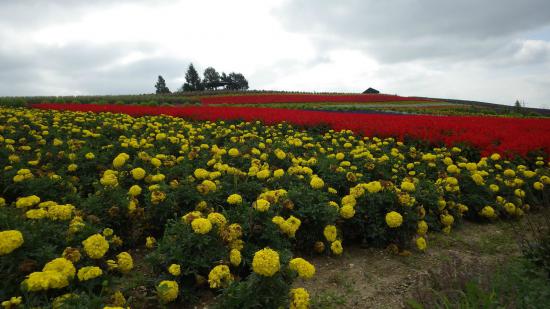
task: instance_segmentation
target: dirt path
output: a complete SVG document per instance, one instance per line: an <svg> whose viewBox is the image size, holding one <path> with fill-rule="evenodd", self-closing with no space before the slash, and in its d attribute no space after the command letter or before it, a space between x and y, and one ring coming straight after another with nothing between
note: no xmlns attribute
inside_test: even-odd
<svg viewBox="0 0 550 309"><path fill-rule="evenodd" d="M338 258L321 256L309 259L316 265L317 274L310 280L298 280L294 285L307 288L311 295L313 308L404 308L405 301L411 298L413 290L427 281L429 271L441 272L443 276L454 276L453 272L467 268L471 271L477 269L481 271L492 268L508 258L520 254L510 223L477 224L465 222L460 228L456 229L449 235L434 233L429 235L429 249L424 253L414 253L410 256L400 256L379 249L352 247L345 247L344 255Z"/></svg>

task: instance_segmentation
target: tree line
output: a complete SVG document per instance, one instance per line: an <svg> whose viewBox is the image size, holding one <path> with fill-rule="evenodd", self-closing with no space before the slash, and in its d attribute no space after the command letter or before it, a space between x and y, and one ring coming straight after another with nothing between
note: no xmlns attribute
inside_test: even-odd
<svg viewBox="0 0 550 309"><path fill-rule="evenodd" d="M212 67L208 67L204 71L202 80L192 63L189 66L185 76L186 81L177 92L201 91L206 90L216 90L220 89L225 90L247 90L249 87L246 79L243 74L233 72L226 74L225 72L219 73ZM156 90L156 94L167 94L171 92L167 86L164 78L159 75L157 82L155 85Z"/></svg>

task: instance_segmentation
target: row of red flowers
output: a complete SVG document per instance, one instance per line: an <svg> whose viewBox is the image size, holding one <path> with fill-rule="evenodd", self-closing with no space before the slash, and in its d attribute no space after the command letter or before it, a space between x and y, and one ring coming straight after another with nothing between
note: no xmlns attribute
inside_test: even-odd
<svg viewBox="0 0 550 309"><path fill-rule="evenodd" d="M244 120L248 121L259 120L267 124L272 124L284 122L305 126L312 126L325 124L336 130L349 129L366 136L395 137L401 139L408 137L428 141L434 143L443 143L449 146L461 143L467 143L481 150L484 155L494 152L504 153L516 153L524 156L530 151L540 149L550 154L550 119L526 118L507 118L470 116L466 117L454 116L406 115L366 114L263 108L231 107L200 106L192 107L161 107L126 105L62 104L55 104L45 103L32 105L34 108L80 111L124 113L134 116L151 115L157 115L161 114L198 120Z"/></svg>
<svg viewBox="0 0 550 309"><path fill-rule="evenodd" d="M409 101L432 101L432 100L413 97L403 97L395 95L379 94L366 94L344 95L303 94L261 94L259 95L246 95L224 96L210 96L201 98L201 103L206 105L217 104L259 104L282 103L310 103L333 102L347 103L354 102L386 102Z"/></svg>

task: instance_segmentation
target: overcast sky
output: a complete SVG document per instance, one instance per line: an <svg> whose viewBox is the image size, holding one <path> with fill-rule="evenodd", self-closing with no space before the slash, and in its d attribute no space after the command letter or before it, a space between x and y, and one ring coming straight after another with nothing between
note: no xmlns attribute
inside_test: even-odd
<svg viewBox="0 0 550 309"><path fill-rule="evenodd" d="M25 95L59 95L152 93L158 74L165 78L171 91L182 86L187 65L192 61L201 73L208 65L225 72L241 72L246 76L252 89L359 92L369 87L393 94L469 99L508 104L513 104L516 99L524 100L527 106L550 108L550 0L322 0L235 0L231 1L105 0L86 1L68 0L0 0L0 96Z"/></svg>

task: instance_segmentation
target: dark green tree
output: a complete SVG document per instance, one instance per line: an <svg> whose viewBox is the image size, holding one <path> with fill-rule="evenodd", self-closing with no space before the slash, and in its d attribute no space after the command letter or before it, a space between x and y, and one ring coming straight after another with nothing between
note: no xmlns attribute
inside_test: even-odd
<svg viewBox="0 0 550 309"><path fill-rule="evenodd" d="M245 90L249 89L248 82L246 79L243 74L239 73L231 72L227 77L227 79L229 83L226 87L226 89L231 90Z"/></svg>
<svg viewBox="0 0 550 309"><path fill-rule="evenodd" d="M192 63L191 63L188 68L187 72L185 76L186 81L182 87L183 92L184 91L197 91L204 90L204 88L199 75Z"/></svg>
<svg viewBox="0 0 550 309"><path fill-rule="evenodd" d="M203 82L204 88L209 90L216 89L216 87L220 86L221 78L219 73L212 67L209 67L204 71L203 76Z"/></svg>
<svg viewBox="0 0 550 309"><path fill-rule="evenodd" d="M171 93L169 89L166 85L166 83L164 79L160 74L158 77L158 80L155 86L156 90L156 94L164 94Z"/></svg>

